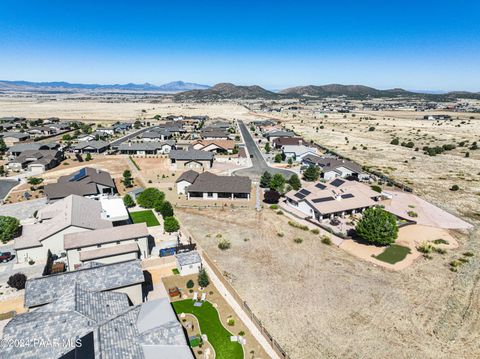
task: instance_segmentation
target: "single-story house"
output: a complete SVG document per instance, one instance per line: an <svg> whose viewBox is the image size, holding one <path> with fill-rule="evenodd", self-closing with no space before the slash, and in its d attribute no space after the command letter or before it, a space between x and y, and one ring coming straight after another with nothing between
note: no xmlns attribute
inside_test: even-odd
<svg viewBox="0 0 480 359"><path fill-rule="evenodd" d="M306 182L301 190L291 190L285 194L286 204L305 214L306 216L319 221L336 217L343 217L348 214L353 214L361 212L370 207L374 206L381 196L381 194L372 190L369 186L359 182L337 178L327 182Z"/></svg>
<svg viewBox="0 0 480 359"><path fill-rule="evenodd" d="M144 259L148 257L150 252L148 239L149 235L147 227L145 223L138 223L89 231L77 232L64 235L64 246L67 256L68 269L73 270L88 262L96 262L106 264L122 262L137 259Z"/></svg>
<svg viewBox="0 0 480 359"><path fill-rule="evenodd" d="M346 178L356 178L361 180L369 178L369 175L363 172L362 167L358 164L354 162L346 160L336 158L328 157L323 157L312 155L303 156L302 163L303 164L308 166L313 165L319 166L321 169L321 177L327 181L337 177Z"/></svg>
<svg viewBox="0 0 480 359"><path fill-rule="evenodd" d="M113 136L116 132L116 131L115 127L111 126L113 127L97 127L95 131L97 133L106 136Z"/></svg>
<svg viewBox="0 0 480 359"><path fill-rule="evenodd" d="M199 150L189 149L191 150L172 150L169 154L170 161L173 166L178 169L185 168L201 168L208 169L212 167L214 159L214 154L210 152Z"/></svg>
<svg viewBox="0 0 480 359"><path fill-rule="evenodd" d="M7 166L10 170L17 171L27 170L32 172L41 173L45 171L55 167L62 161L63 157L63 152L56 150L26 150L14 159L8 162Z"/></svg>
<svg viewBox="0 0 480 359"><path fill-rule="evenodd" d="M197 251L192 251L180 253L178 253L175 255L177 266L177 268L182 276L198 273L202 266L202 261L200 256Z"/></svg>
<svg viewBox="0 0 480 359"><path fill-rule="evenodd" d="M108 149L110 145L108 142L100 140L97 141L95 140L91 141L88 141L79 143L74 147L74 151L80 153L100 153L104 152Z"/></svg>
<svg viewBox="0 0 480 359"><path fill-rule="evenodd" d="M180 177L176 180L177 194L186 194L186 187L187 187L194 183L199 174L199 173L193 170L189 170L187 171L182 173Z"/></svg>
<svg viewBox="0 0 480 359"><path fill-rule="evenodd" d="M177 192L182 191L187 194L187 199L204 199L208 200L227 199L244 199L249 200L251 192L251 181L248 177L240 176L219 176L209 172L205 172L198 174L195 178L194 171L190 171L184 178L180 177L181 181L177 182ZM193 183L189 184L187 183L193 179Z"/></svg>
<svg viewBox="0 0 480 359"><path fill-rule="evenodd" d="M298 161L302 161L303 158L308 155L315 155L316 153L316 149L311 147L309 147L302 145L285 145L283 146L282 147L282 151L285 156L287 159L291 158L294 160Z"/></svg>
<svg viewBox="0 0 480 359"><path fill-rule="evenodd" d="M215 130L208 131L204 130L200 133L200 137L204 140L228 140L230 136L231 135L227 132L215 129Z"/></svg>
<svg viewBox="0 0 480 359"><path fill-rule="evenodd" d="M133 142L121 143L118 147L118 151L122 154L146 155L151 154L165 154L170 153L171 149L175 149L175 141L171 141L167 140L162 142Z"/></svg>
<svg viewBox="0 0 480 359"><path fill-rule="evenodd" d="M208 151L215 153L224 153L222 154L232 153L235 147L235 142L232 140L200 140L193 142L191 147L196 150Z"/></svg>
<svg viewBox="0 0 480 359"><path fill-rule="evenodd" d="M108 220L112 222L114 226L119 226L124 225L130 223L130 217L127 209L124 204L122 197L114 196L116 197L107 196L103 196L99 198L102 208L102 219Z"/></svg>
<svg viewBox="0 0 480 359"><path fill-rule="evenodd" d="M117 192L115 184L112 178L108 172L89 167L85 167L69 175L59 177L56 183L44 185L44 191L49 201L54 201L68 196L72 194L85 197L91 197L98 198L104 196L112 195Z"/></svg>
<svg viewBox="0 0 480 359"><path fill-rule="evenodd" d="M10 147L9 148L7 152L10 156L19 156L22 152L32 150L30 151L47 150L56 150L60 148L60 146L58 143L54 143L44 144L37 142L32 142L30 143L19 143L14 145Z"/></svg>
<svg viewBox="0 0 480 359"><path fill-rule="evenodd" d="M166 129L156 128L152 128L154 129L141 133L139 136L140 139L145 142L150 141L164 141L172 138L173 137L173 133Z"/></svg>
<svg viewBox="0 0 480 359"><path fill-rule="evenodd" d="M272 142L273 147L276 149L280 149L284 146L289 145L299 146L300 145L305 145L306 143L303 138L299 137L281 137L274 139Z"/></svg>
<svg viewBox="0 0 480 359"><path fill-rule="evenodd" d="M85 231L104 228L109 228L113 226L112 222L102 218L102 209L100 201L89 199L74 195L68 197L47 206L39 210L37 214L37 222L33 224L23 226L21 235L14 240L14 248L17 254L16 258L18 263L27 262L31 259L35 261L42 261L46 260L48 250L59 257L66 254L63 244L64 235L69 233Z"/></svg>
<svg viewBox="0 0 480 359"><path fill-rule="evenodd" d="M178 320L168 298L156 299L131 307L133 300L126 294L116 289L110 292L112 286L119 285L130 287L138 286L137 281L141 280L141 270L140 266L134 271L122 264L118 264L81 271L74 277L71 273L63 274L71 281L61 280L61 293L49 303L36 310L17 315L6 324L3 330L3 338L6 344L2 346L2 353L5 358L34 358L38 359L57 358L115 358L150 359L163 358L190 359L194 358L181 325ZM42 297L52 281L56 289L54 282L61 275L47 277L38 284L45 286L29 290L29 296L39 293ZM40 345L19 345L26 337Z"/></svg>
<svg viewBox="0 0 480 359"><path fill-rule="evenodd" d="M289 137L293 137L296 135L292 132L288 131L272 131L267 133L266 132L265 137L269 140L267 141L273 142L275 139L280 138Z"/></svg>
<svg viewBox="0 0 480 359"><path fill-rule="evenodd" d="M38 126L36 127L32 127L28 129L28 133L34 137L39 137L52 135L56 133L56 130L50 127L46 126Z"/></svg>
<svg viewBox="0 0 480 359"><path fill-rule="evenodd" d="M9 147L17 143L27 141L30 137L30 135L26 133L18 132L1 132L0 137L4 139L3 140L6 146Z"/></svg>

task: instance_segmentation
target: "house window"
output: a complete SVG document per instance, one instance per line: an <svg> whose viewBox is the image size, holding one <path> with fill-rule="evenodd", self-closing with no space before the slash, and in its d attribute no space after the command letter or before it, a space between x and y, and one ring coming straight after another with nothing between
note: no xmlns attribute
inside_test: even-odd
<svg viewBox="0 0 480 359"><path fill-rule="evenodd" d="M208 192L207 195L209 197L213 197L213 193L212 192Z"/></svg>

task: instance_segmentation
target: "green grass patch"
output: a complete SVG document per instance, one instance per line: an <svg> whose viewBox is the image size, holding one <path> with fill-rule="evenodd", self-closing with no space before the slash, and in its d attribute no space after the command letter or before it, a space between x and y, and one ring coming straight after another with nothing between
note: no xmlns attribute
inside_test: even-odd
<svg viewBox="0 0 480 359"><path fill-rule="evenodd" d="M146 211L130 212L130 215L133 223L146 223L147 227L151 227L160 225L159 221L158 220L152 210L144 210Z"/></svg>
<svg viewBox="0 0 480 359"><path fill-rule="evenodd" d="M386 248L382 253L377 256L375 256L375 258L381 261L383 261L390 264L394 264L401 261L411 252L410 248L394 244Z"/></svg>
<svg viewBox="0 0 480 359"><path fill-rule="evenodd" d="M215 350L216 358L243 359L244 357L243 347L237 342L231 342L230 339L231 333L222 325L217 311L210 302L205 301L201 307L194 307L194 302L190 299L174 302L172 304L175 311L178 315L182 313L189 313L194 315L198 319L201 332L207 335L209 341Z"/></svg>

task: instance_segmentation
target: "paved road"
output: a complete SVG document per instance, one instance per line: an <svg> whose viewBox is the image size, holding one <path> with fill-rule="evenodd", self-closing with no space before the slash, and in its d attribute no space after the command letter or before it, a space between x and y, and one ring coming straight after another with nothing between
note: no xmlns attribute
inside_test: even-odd
<svg viewBox="0 0 480 359"><path fill-rule="evenodd" d="M153 126L149 126L149 127L142 128L139 130L132 133L126 135L120 138L110 142L110 146L113 147L117 146L122 143L141 134L141 133L146 132L146 131L151 129Z"/></svg>
<svg viewBox="0 0 480 359"><path fill-rule="evenodd" d="M237 175L247 176L254 180L258 180L265 171L267 171L273 174L279 173L283 175L288 179L294 172L288 170L275 168L269 166L262 155L258 147L244 123L240 120L238 120L239 126L241 132L252 161L252 167L235 171L234 174Z"/></svg>
<svg viewBox="0 0 480 359"><path fill-rule="evenodd" d="M0 201L4 199L13 187L17 186L20 182L19 182L15 180L7 179L9 180L2 180L4 179L0 180Z"/></svg>

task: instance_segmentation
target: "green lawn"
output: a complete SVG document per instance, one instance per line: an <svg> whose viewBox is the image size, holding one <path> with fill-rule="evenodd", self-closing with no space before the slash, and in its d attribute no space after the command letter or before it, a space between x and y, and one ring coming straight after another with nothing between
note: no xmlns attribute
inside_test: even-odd
<svg viewBox="0 0 480 359"><path fill-rule="evenodd" d="M410 248L394 244L392 244L382 252L382 253L375 257L377 259L383 261L387 263L394 264L401 261L411 252Z"/></svg>
<svg viewBox="0 0 480 359"><path fill-rule="evenodd" d="M225 329L221 322L217 311L210 302L205 301L201 307L194 307L192 298L180 301L173 302L172 305L177 314L184 313L189 313L194 315L199 321L200 329L202 334L206 334L210 343L214 348L216 355L216 359L244 359L243 347L237 342L231 342L230 339L231 333Z"/></svg>
<svg viewBox="0 0 480 359"><path fill-rule="evenodd" d="M145 223L149 227L161 225L157 219L152 210L143 210L145 211L131 212L130 213L131 218L133 222L134 223Z"/></svg>

